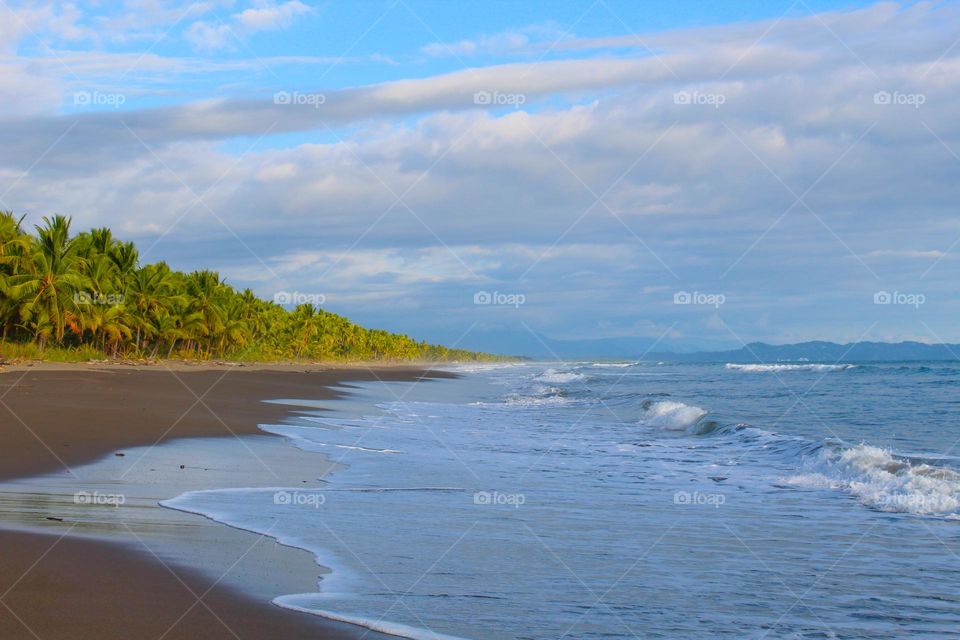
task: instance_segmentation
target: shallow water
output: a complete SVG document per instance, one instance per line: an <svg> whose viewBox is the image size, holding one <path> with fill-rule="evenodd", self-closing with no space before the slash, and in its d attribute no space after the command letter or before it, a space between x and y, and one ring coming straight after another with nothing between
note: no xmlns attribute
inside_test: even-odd
<svg viewBox="0 0 960 640"><path fill-rule="evenodd" d="M949 364L743 367L614 363L472 367L461 380L362 385L356 398L338 403L334 413L304 408L302 417L266 429L348 465L321 490L239 490L190 493L165 503L309 549L334 570L315 593L289 595L276 600L283 606L317 612L413 637L514 638L839 638L960 637L960 395L960 367ZM381 413L360 409L370 397L379 398Z"/></svg>

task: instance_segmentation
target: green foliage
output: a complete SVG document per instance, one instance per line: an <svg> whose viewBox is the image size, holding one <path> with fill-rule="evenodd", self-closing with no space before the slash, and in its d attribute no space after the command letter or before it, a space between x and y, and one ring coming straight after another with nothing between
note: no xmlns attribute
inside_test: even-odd
<svg viewBox="0 0 960 640"><path fill-rule="evenodd" d="M20 342L0 341L0 361L41 360L52 362L77 363L87 362L91 360L106 360L106 355L92 346L84 344L73 347L48 347L41 349L39 345L33 342Z"/></svg>
<svg viewBox="0 0 960 640"><path fill-rule="evenodd" d="M212 271L176 272L163 262L141 265L135 245L116 240L109 229L101 228L70 236L70 219L60 216L44 218L35 235L27 234L14 214L0 211L0 356L10 359L36 358L69 361L103 358L174 358L264 361L295 360L329 361L364 360L498 360L496 356L416 342L408 336L360 327L343 317L305 303L291 311L256 297L250 289L239 293Z"/></svg>

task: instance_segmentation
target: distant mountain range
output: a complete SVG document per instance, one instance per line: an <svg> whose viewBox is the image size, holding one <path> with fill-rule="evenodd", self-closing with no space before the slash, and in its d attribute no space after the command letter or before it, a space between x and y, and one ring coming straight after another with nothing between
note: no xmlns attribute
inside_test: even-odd
<svg viewBox="0 0 960 640"><path fill-rule="evenodd" d="M476 331L460 346L479 351L516 355L536 360L554 361L615 360L632 360L682 362L774 363L806 360L824 363L878 361L960 360L960 344L929 344L911 341L894 343L884 342L862 342L842 344L826 341L812 341L792 344L774 345L757 341L739 349L724 349L727 344L702 344L698 347L672 342L668 339L658 343L654 338L625 337L572 340L556 339L526 331L510 331L499 328L492 331Z"/></svg>
<svg viewBox="0 0 960 640"><path fill-rule="evenodd" d="M678 362L768 363L805 361L830 363L843 362L887 361L960 360L960 344L928 344L910 341L897 343L865 342L842 344L824 341L811 341L796 344L774 345L757 342L736 350L687 353L664 352L647 354L642 359Z"/></svg>

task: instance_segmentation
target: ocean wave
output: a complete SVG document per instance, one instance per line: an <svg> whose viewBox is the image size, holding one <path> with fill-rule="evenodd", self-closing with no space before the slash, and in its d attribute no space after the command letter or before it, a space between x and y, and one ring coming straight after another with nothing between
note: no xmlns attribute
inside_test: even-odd
<svg viewBox="0 0 960 640"><path fill-rule="evenodd" d="M960 473L951 468L898 456L889 450L866 444L853 446L823 448L809 471L784 479L788 484L810 488L826 488L845 491L867 506L883 511L927 515L956 516L960 511Z"/></svg>
<svg viewBox="0 0 960 640"><path fill-rule="evenodd" d="M852 445L833 439L817 441L799 437L781 435L745 424L719 426L703 417L707 411L676 402L646 402L647 416L643 422L666 429L702 435L727 436L736 438L743 447L775 456L779 462L795 466L800 472L780 479L784 484L804 488L842 491L852 496L865 506L882 511L960 519L960 470L944 465L942 460L903 456L888 449L864 443Z"/></svg>
<svg viewBox="0 0 960 640"><path fill-rule="evenodd" d="M568 404L570 400L562 395L548 395L544 396L515 394L507 395L505 402L509 405L525 407L546 406L552 406Z"/></svg>
<svg viewBox="0 0 960 640"><path fill-rule="evenodd" d="M836 371L845 370L856 368L857 365L847 364L817 364L813 363L805 364L744 364L726 363L725 369L749 372L772 372L795 371Z"/></svg>
<svg viewBox="0 0 960 640"><path fill-rule="evenodd" d="M490 363L461 363L443 364L432 367L438 370L445 370L463 373L477 373L493 371L501 369L507 369L525 366L523 362L492 362Z"/></svg>
<svg viewBox="0 0 960 640"><path fill-rule="evenodd" d="M699 407L688 405L681 402L669 401L652 401L648 400L643 403L643 414L639 422L643 425L657 427L670 431L686 431L697 425L703 417L707 415L707 411Z"/></svg>
<svg viewBox="0 0 960 640"><path fill-rule="evenodd" d="M628 368L634 366L638 364L637 362L621 363L608 363L596 362L588 365L593 368Z"/></svg>
<svg viewBox="0 0 960 640"><path fill-rule="evenodd" d="M542 382L554 384L561 384L581 380L584 378L583 374L570 371L561 371L551 368L545 371L534 378L536 380Z"/></svg>
<svg viewBox="0 0 960 640"><path fill-rule="evenodd" d="M566 391L559 387L545 384L534 384L520 390L505 395L501 403L471 403L475 406L481 406L485 405L494 406L505 404L511 406L526 407L566 405L571 401Z"/></svg>

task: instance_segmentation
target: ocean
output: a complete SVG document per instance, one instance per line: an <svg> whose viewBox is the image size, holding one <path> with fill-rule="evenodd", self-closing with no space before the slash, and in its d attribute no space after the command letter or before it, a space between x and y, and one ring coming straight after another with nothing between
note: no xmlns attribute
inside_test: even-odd
<svg viewBox="0 0 960 640"><path fill-rule="evenodd" d="M960 365L948 363L819 364L793 363L762 365L590 362L459 366L460 379L405 383L362 383L343 401L315 403L308 399L280 399L298 412L284 424L261 427L344 464L316 489L289 487L191 492L163 503L311 551L329 569L315 592L280 596L276 604L411 638L960 638Z"/></svg>

